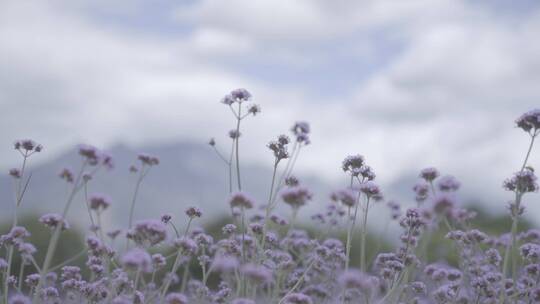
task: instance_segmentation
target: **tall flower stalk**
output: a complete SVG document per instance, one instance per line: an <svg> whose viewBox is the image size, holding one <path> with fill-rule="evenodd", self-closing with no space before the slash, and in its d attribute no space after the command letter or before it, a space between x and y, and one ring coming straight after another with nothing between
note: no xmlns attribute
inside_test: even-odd
<svg viewBox="0 0 540 304"><path fill-rule="evenodd" d="M132 197L130 207L128 222L128 229L131 229L133 224L135 206L136 202L142 182L149 172L152 167L159 164L159 158L145 154L141 154L137 157L141 164L139 168L135 166L130 166L130 171L134 173L138 173L134 191ZM129 247L129 239L126 239L126 251Z"/></svg>
<svg viewBox="0 0 540 304"><path fill-rule="evenodd" d="M510 203L510 209L512 222L511 229L511 244L506 246L503 264L503 272L506 278L509 272L509 262L511 258L511 268L512 280L516 285L517 271L517 237L519 218L525 209L521 205L524 194L538 190L538 186L536 182L536 177L532 168L527 166L528 161L536 138L540 133L540 110L534 110L521 115L516 121L517 126L529 134L530 138L530 142L523 162L519 171L515 173L513 177L504 181L504 189L514 192L514 201Z"/></svg>
<svg viewBox="0 0 540 304"><path fill-rule="evenodd" d="M42 151L43 147L31 140L19 140L14 143L14 147L22 156L23 160L20 168L14 168L9 171L10 176L15 179L15 199L13 219L11 230L18 226L18 211L31 179L31 174L26 178L25 172L28 158L35 153L38 153ZM4 274L3 283L3 294L5 303L7 303L9 290L8 279L10 277L12 264L14 255L14 245L9 245L7 252L7 267ZM22 261L20 273L22 273L24 264Z"/></svg>

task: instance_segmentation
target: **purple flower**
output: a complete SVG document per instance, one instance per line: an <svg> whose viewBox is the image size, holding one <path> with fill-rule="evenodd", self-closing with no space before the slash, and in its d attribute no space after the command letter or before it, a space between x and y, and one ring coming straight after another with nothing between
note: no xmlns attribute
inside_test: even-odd
<svg viewBox="0 0 540 304"><path fill-rule="evenodd" d="M451 211L455 206L456 204L456 200L454 195L451 195L447 193L442 193L440 194L439 194L433 198L433 211L438 214L449 215Z"/></svg>
<svg viewBox="0 0 540 304"><path fill-rule="evenodd" d="M529 167L527 167L521 171L515 173L513 177L504 181L503 186L506 190L511 191L516 191L520 193L533 192L537 192L539 187L538 185L536 176L533 169Z"/></svg>
<svg viewBox="0 0 540 304"><path fill-rule="evenodd" d="M272 275L272 271L265 267L260 265L250 264L246 264L241 267L241 272L249 279L256 283L260 284L269 283L271 282L273 277Z"/></svg>
<svg viewBox="0 0 540 304"><path fill-rule="evenodd" d="M241 103L250 100L252 96L250 92L249 93L246 89L240 88L235 90L234 90L230 93L230 97L236 102Z"/></svg>
<svg viewBox="0 0 540 304"><path fill-rule="evenodd" d="M181 250L182 250L183 253L188 255L192 255L196 254L198 250L198 246L196 242L190 238L186 237L180 237L182 238L177 238L174 242L175 247L176 247Z"/></svg>
<svg viewBox="0 0 540 304"><path fill-rule="evenodd" d="M72 183L74 180L74 176L71 170L65 168L60 172L59 177L69 183Z"/></svg>
<svg viewBox="0 0 540 304"><path fill-rule="evenodd" d="M43 148L43 146L39 144L38 145L35 141L28 139L21 139L23 140L19 140L14 143L14 148L17 150L24 150L26 154L27 153L36 152L41 152Z"/></svg>
<svg viewBox="0 0 540 304"><path fill-rule="evenodd" d="M69 229L70 226L69 226L68 222L64 219L63 219L61 215L54 213L50 213L48 214L43 215L39 218L39 222L40 222L51 229L54 229L59 225L63 226L60 228L63 230Z"/></svg>
<svg viewBox="0 0 540 304"><path fill-rule="evenodd" d="M79 148L79 155L80 155L84 158L85 158L89 165L90 165L94 166L98 164L100 159L100 153L98 149L97 148L90 145L80 145Z"/></svg>
<svg viewBox="0 0 540 304"><path fill-rule="evenodd" d="M289 205L294 209L298 209L312 199L312 193L306 188L299 186L294 187L289 187L284 189L281 193L281 197L284 202Z"/></svg>
<svg viewBox="0 0 540 304"><path fill-rule="evenodd" d="M302 293L291 293L283 299L283 303L286 304L311 304L313 303L312 299L308 296Z"/></svg>
<svg viewBox="0 0 540 304"><path fill-rule="evenodd" d="M342 164L342 168L344 172L349 172L354 176L358 176L360 172L359 170L361 169L364 164L365 160L363 156L358 154L359 155L352 155L348 156L343 160Z"/></svg>
<svg viewBox="0 0 540 304"><path fill-rule="evenodd" d="M229 273L230 272L234 272L239 267L239 263L237 259L233 257L223 256L219 256L214 259L213 263L213 267L216 271L221 272Z"/></svg>
<svg viewBox="0 0 540 304"><path fill-rule="evenodd" d="M429 167L422 170L421 171L419 176L428 182L432 182L434 180L440 175L438 170L436 168L432 167Z"/></svg>
<svg viewBox="0 0 540 304"><path fill-rule="evenodd" d="M185 211L186 215L190 218L194 218L196 217L200 218L202 216L202 212L199 208L195 207L190 207Z"/></svg>
<svg viewBox="0 0 540 304"><path fill-rule="evenodd" d="M157 165L159 164L159 160L157 157L142 153L137 156L138 160L140 160L143 165L152 166Z"/></svg>
<svg viewBox="0 0 540 304"><path fill-rule="evenodd" d="M359 187L360 192L364 193L367 197L380 197L381 195L381 191L378 185L371 181L367 181L360 184Z"/></svg>
<svg viewBox="0 0 540 304"><path fill-rule="evenodd" d="M261 110L261 109L259 105L254 104L250 106L249 105L248 112L248 113L252 114L254 116L262 111Z"/></svg>
<svg viewBox="0 0 540 304"><path fill-rule="evenodd" d="M147 243L152 246L157 244L161 242L166 239L167 235L166 226L161 222L157 220L149 219L151 220L144 220L136 222L134 228L128 232L128 238L133 239L136 243L141 244Z"/></svg>
<svg viewBox="0 0 540 304"><path fill-rule="evenodd" d="M240 208L249 209L253 208L254 204L253 200L244 193L242 192L237 192L232 194L229 200L229 202L230 206L234 208L236 207Z"/></svg>
<svg viewBox="0 0 540 304"><path fill-rule="evenodd" d="M457 191L461 185L459 181L454 177L450 175L446 175L446 176L441 177L438 181L437 185L440 191L446 192Z"/></svg>
<svg viewBox="0 0 540 304"><path fill-rule="evenodd" d="M91 194L89 201L91 210L97 210L95 211L103 210L107 209L110 205L111 204L111 200L108 196L101 194L93 194L92 196Z"/></svg>
<svg viewBox="0 0 540 304"><path fill-rule="evenodd" d="M309 123L303 121L299 121L294 124L291 129L292 133L295 135L297 143L302 143L306 145L310 143L309 135L310 131L310 127Z"/></svg>
<svg viewBox="0 0 540 304"><path fill-rule="evenodd" d="M356 196L357 194L351 189L347 188L347 189L340 190L332 193L331 197L332 201L339 202L348 207L353 207L356 203Z"/></svg>
<svg viewBox="0 0 540 304"><path fill-rule="evenodd" d="M16 179L20 179L22 176L22 174L20 170L16 168L13 168L9 170L9 175Z"/></svg>
<svg viewBox="0 0 540 304"><path fill-rule="evenodd" d="M342 287L348 289L357 289L363 292L370 292L376 285L376 279L365 274L357 270L352 269L340 274L339 281Z"/></svg>
<svg viewBox="0 0 540 304"><path fill-rule="evenodd" d="M129 251L122 256L121 261L122 265L126 268L135 271L152 272L152 259L150 255L146 251L139 248L134 248Z"/></svg>
<svg viewBox="0 0 540 304"><path fill-rule="evenodd" d="M172 217L172 215L168 213L161 215L161 222L163 222L165 224L169 223L171 221Z"/></svg>
<svg viewBox="0 0 540 304"><path fill-rule="evenodd" d="M165 300L167 304L187 304L189 303L187 297L184 295L180 293L170 293L166 296Z"/></svg>
<svg viewBox="0 0 540 304"><path fill-rule="evenodd" d="M540 129L540 109L535 109L527 112L521 115L515 122L517 126L525 131L530 133L532 129L534 133L539 129Z"/></svg>
<svg viewBox="0 0 540 304"><path fill-rule="evenodd" d="M231 139L236 139L240 137L241 135L241 134L238 130L234 129L232 130L230 130L228 134Z"/></svg>
<svg viewBox="0 0 540 304"><path fill-rule="evenodd" d="M19 295L15 295L10 298L8 303L11 304L30 304L32 303L30 299L28 297L18 294Z"/></svg>

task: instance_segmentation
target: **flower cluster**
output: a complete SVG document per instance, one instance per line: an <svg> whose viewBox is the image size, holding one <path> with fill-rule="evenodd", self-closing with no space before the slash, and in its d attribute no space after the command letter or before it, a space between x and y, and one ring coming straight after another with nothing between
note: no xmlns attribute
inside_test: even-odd
<svg viewBox="0 0 540 304"><path fill-rule="evenodd" d="M223 98L222 102L231 107L236 118L236 127L229 134L233 141L231 154L225 157L217 150L214 138L209 142L229 168L229 194L227 202L231 212L230 222L223 225L220 236L212 235L194 224L204 215L197 206L189 207L180 215L167 213L156 219L134 219L135 203L144 178L159 161L157 157L142 154L138 156L139 165L130 167L130 171L139 173L135 183L127 229L107 230L100 218L108 210L113 200L104 194L84 195L91 224L86 240L84 267L69 265L69 261L56 265L51 264L58 243L69 226L66 219L80 189L89 184L100 167L113 168L112 157L91 146L79 146L82 163L80 172L63 169L59 176L71 188L62 214L46 213L37 220L50 229L50 240L44 261L35 260L36 248L30 242L30 233L18 224L16 213L11 228L0 237L0 247L5 255L0 257L1 304L51 303L220 304L275 304L386 303L417 304L498 303L503 304L540 303L540 229L518 230L520 217L524 212L523 195L539 190L533 167L527 166L530 150L521 169L503 183L504 189L512 192L510 233L491 235L475 228L475 212L462 207L459 197L460 182L452 175L443 175L434 167L422 169L413 190L415 200L408 206L389 199L386 203L392 220L388 222L401 231L394 247L388 250L370 250L368 241L370 210L379 206L376 202L383 201L381 186L375 183L376 176L362 155L347 156L341 165L349 182L330 194L330 203L321 211L311 216L315 229L301 229L297 217L303 206L315 200L313 193L292 174L300 149L309 143L310 126L305 122L296 122L292 128L293 141L283 134L267 145L276 159L267 204L258 204L242 187L238 155L241 119L261 112L257 105L245 106L252 97L246 89L236 89ZM27 157L43 148L31 140L21 140L14 144L23 157L23 166L9 171L16 184L15 208L20 206L29 183L25 171ZM435 234L445 235L445 243L457 253L456 261L428 261L428 251ZM531 148L540 128L540 109L523 114L516 122L518 127L531 134ZM13 270L14 257L21 257L21 269ZM288 205L293 209L275 208L277 204ZM286 160L285 168L277 167L280 160Z"/></svg>

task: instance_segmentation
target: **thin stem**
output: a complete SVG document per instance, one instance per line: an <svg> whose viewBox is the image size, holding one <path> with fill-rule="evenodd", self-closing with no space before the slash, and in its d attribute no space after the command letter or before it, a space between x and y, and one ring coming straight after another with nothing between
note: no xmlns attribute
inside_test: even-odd
<svg viewBox="0 0 540 304"><path fill-rule="evenodd" d="M370 198L371 197L367 196L366 205L366 207L364 211L364 215L363 219L361 235L361 265L360 267L361 271L366 271L366 244L367 228L368 214L369 210Z"/></svg>
<svg viewBox="0 0 540 304"><path fill-rule="evenodd" d="M18 288L19 292L21 291L22 287L22 279L24 275L25 262L24 259L22 259L20 265L18 280Z"/></svg>
<svg viewBox="0 0 540 304"><path fill-rule="evenodd" d="M266 207L264 223L263 227L262 240L261 251L265 252L264 251L264 248L266 240L266 230L267 232L269 222L268 221L271 209L271 204L273 195L273 191L275 183L277 168L279 161L277 157L274 162L272 179L269 194L268 202Z"/></svg>
<svg viewBox="0 0 540 304"><path fill-rule="evenodd" d="M347 227L346 248L346 261L345 270L346 272L349 268L350 260L351 238L351 234L352 232L351 225L351 207L348 208L347 221Z"/></svg>
<svg viewBox="0 0 540 304"><path fill-rule="evenodd" d="M239 145L240 131L240 127L241 117L240 119L241 113L241 105L239 102L238 109L238 113L236 130L236 134L237 136L235 140L236 145L235 149L236 161L236 166L237 176L238 188L240 192L242 189L241 182L239 156Z"/></svg>
<svg viewBox="0 0 540 304"><path fill-rule="evenodd" d="M51 267L49 271L54 271L75 261L86 254L87 253L87 249L84 249L72 257L55 266Z"/></svg>
<svg viewBox="0 0 540 304"><path fill-rule="evenodd" d="M232 178L233 180L232 173L232 165L235 147L235 140L232 141L232 142L229 160L228 165L228 169L229 177L228 182L229 180L229 193L232 193L233 191L233 184Z"/></svg>
<svg viewBox="0 0 540 304"><path fill-rule="evenodd" d="M313 266L315 262L313 259L302 275L293 287L282 297L278 303L279 304L283 303L287 296L294 292L300 285L303 281L306 275L311 269Z"/></svg>
<svg viewBox="0 0 540 304"><path fill-rule="evenodd" d="M41 286L43 286L46 274L48 273L50 264L52 261L63 225L63 223L59 223L55 228L52 235L45 257L44 262L40 274L40 278L37 286L36 287L33 302L36 302ZM80 184L83 173L89 161L85 160L82 165L80 170L74 182L72 190L66 202L62 215L62 220L65 220L70 207L76 195L80 189Z"/></svg>
<svg viewBox="0 0 540 304"><path fill-rule="evenodd" d="M138 194L140 187L145 175L144 170L145 172L145 165L143 164L140 170L139 176L137 180L134 192L132 197L130 209L128 225L128 229L132 228L134 213L135 205ZM127 238L126 241L126 251L129 247L129 238Z"/></svg>

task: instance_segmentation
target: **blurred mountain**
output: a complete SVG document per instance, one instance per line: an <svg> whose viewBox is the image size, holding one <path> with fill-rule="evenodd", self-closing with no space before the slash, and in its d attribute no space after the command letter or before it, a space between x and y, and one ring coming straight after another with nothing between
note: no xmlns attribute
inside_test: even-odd
<svg viewBox="0 0 540 304"><path fill-rule="evenodd" d="M172 213L180 223L185 219L183 212L187 206L197 206L202 209L205 219L228 216L228 174L227 167L209 146L201 144L183 142L167 145L147 146L135 149L122 145L116 145L106 151L114 157L115 168L111 171L101 170L90 183L88 193L105 193L113 199L113 206L103 214L105 225L110 228L126 227L129 208L135 185L136 176L127 169L137 162L137 155L141 152L159 157L160 164L152 168L143 182L136 204L135 219L157 218L164 213ZM64 168L69 168L76 173L82 160L74 149L50 161L31 168L32 178L22 206L22 213L38 215L47 212L61 212L69 189L65 182L58 177L58 173ZM244 163L242 167L243 188L261 204L266 201L272 174L270 164L266 167L260 165ZM0 178L0 205L2 209L0 219L5 220L11 217L13 210L13 179L4 173ZM80 191L68 215L71 223L85 229L90 224L84 203L84 192ZM313 190L317 199L324 202L330 188L314 176L299 176L302 182Z"/></svg>

